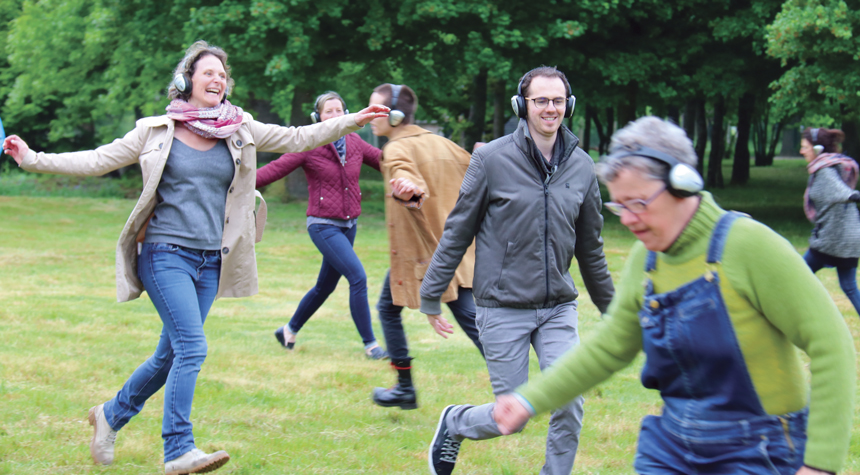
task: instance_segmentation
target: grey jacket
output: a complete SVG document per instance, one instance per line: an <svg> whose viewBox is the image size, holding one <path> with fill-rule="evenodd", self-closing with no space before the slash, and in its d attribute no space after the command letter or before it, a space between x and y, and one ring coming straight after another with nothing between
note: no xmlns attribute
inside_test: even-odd
<svg viewBox="0 0 860 475"><path fill-rule="evenodd" d="M421 312L428 314L440 314L441 308L439 301L464 253L474 239L476 243L476 260L473 284L473 294L477 305L485 307L549 308L577 299L578 293L570 273L572 258L576 257L584 282L592 300L601 312L605 312L615 292L603 253L601 200L592 159L577 146L579 140L565 126L560 129L552 164L556 170L550 169L529 135L526 121L521 119L517 130L478 149L472 156L456 205L446 221L444 232L424 277L420 293L422 298Z"/></svg>
<svg viewBox="0 0 860 475"><path fill-rule="evenodd" d="M835 257L844 258L853 258L860 257L860 212L858 212L857 204L848 200L853 190L841 179L838 165L817 170L810 178L809 199L814 203L816 210L816 217L815 226L809 240L810 248Z"/></svg>

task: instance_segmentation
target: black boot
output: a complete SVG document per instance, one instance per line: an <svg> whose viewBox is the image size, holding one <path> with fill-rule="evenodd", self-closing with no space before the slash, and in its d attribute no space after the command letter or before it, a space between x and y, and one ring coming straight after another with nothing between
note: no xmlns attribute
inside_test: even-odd
<svg viewBox="0 0 860 475"><path fill-rule="evenodd" d="M416 391L412 383L411 372L411 358L400 360L392 360L391 364L398 371L398 380L397 384L388 389L378 387L374 389L372 399L375 404L385 407L399 407L404 410L414 409L418 408Z"/></svg>

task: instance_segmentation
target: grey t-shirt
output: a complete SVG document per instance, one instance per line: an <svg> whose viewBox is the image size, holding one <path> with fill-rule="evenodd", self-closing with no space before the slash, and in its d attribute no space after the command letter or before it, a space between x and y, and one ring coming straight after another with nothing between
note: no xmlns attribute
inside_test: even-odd
<svg viewBox="0 0 860 475"><path fill-rule="evenodd" d="M221 246L225 213L226 195L234 177L235 169L230 153L225 142L221 139L211 150L199 151L174 138L157 191L158 202L146 231L145 243L164 242L200 250L218 250Z"/></svg>

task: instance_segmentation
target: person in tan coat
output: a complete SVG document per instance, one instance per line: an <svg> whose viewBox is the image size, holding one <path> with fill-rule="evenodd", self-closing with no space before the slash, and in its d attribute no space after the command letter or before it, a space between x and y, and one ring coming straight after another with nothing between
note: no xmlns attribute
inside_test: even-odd
<svg viewBox="0 0 860 475"><path fill-rule="evenodd" d="M374 118L388 116L386 106L370 106L357 114L347 115L312 126L297 128L260 123L225 99L233 85L225 51L198 40L186 52L167 91L171 102L165 116L144 118L124 137L90 151L54 154L33 152L21 138L12 134L3 141L3 149L24 169L36 172L96 176L136 163L140 164L144 183L141 195L121 233L116 251L117 297L120 302L136 299L145 289L164 323L155 353L136 369L113 399L89 409L89 421L95 430L89 447L95 463L106 465L113 463L116 433L141 411L147 399L164 386L163 428L165 473L169 475L205 472L217 469L230 459L223 450L208 455L195 447L190 416L197 376L208 351L203 324L216 297L245 297L257 293L257 277L254 244L261 236L265 209L255 212L256 151L297 152L321 146L357 129Z"/></svg>
<svg viewBox="0 0 860 475"><path fill-rule="evenodd" d="M375 388L371 399L380 406L417 409L416 391L411 378L411 360L401 318L402 307L418 309L421 303L419 292L423 277L445 227L445 220L457 201L460 187L469 164L470 154L451 141L413 124L417 101L415 94L408 86L384 84L374 89L369 103L388 105L391 109L390 116L371 120L371 130L375 135L388 137L380 163L385 185L385 213L390 245L390 269L385 278L377 307L392 364L398 373L398 381L391 389ZM473 244L465 254L441 300L447 304L459 324L484 356L475 321L475 307L471 291L475 256ZM444 318L430 320L438 334L447 338L453 327Z"/></svg>

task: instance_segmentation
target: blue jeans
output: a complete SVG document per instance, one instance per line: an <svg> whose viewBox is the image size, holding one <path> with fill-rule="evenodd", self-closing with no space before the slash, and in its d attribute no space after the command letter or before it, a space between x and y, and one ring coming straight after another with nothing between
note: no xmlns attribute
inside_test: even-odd
<svg viewBox="0 0 860 475"><path fill-rule="evenodd" d="M814 274L823 267L834 267L836 268L840 286L854 307L856 312L860 313L860 291L857 286L856 277L857 268L856 259L842 259L831 256L809 248L804 255L804 259Z"/></svg>
<svg viewBox="0 0 860 475"><path fill-rule="evenodd" d="M148 398L164 386L164 411L162 432L165 462L172 460L195 448L190 417L197 376L207 353L207 344L203 329L204 322L217 293L221 266L220 251L206 251L190 249L167 243L144 243L138 261L138 274L163 323L163 327L155 353L136 369L115 397L104 404L104 411L108 424L115 430L121 430L130 419L141 411Z"/></svg>
<svg viewBox="0 0 860 475"><path fill-rule="evenodd" d="M366 347L372 346L376 341L371 324L371 317L367 294L367 278L363 267L353 248L357 227L345 228L324 224L312 224L308 229L310 237L324 257L316 284L303 298L289 323L289 330L294 334L298 333L304 325L326 300L335 289L341 276L345 276L350 286L350 309L354 323Z"/></svg>
<svg viewBox="0 0 860 475"><path fill-rule="evenodd" d="M386 273L377 307L386 343L386 347L392 362L406 360L409 356L406 335L402 325L401 312L403 307L394 304L390 288L390 275ZM476 310L471 289L460 287L458 291L458 299L447 304L461 328L473 342L483 357L485 352L479 338L479 334L476 324Z"/></svg>

